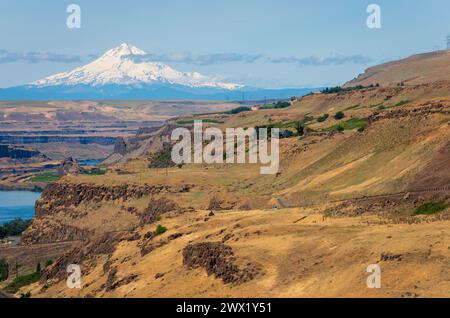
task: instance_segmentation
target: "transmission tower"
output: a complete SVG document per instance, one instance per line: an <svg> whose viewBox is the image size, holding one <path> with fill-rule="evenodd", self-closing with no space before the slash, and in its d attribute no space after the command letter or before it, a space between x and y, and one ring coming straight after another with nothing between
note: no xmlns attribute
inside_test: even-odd
<svg viewBox="0 0 450 318"><path fill-rule="evenodd" d="M448 34L446 38L446 46L447 50L450 50L450 34Z"/></svg>

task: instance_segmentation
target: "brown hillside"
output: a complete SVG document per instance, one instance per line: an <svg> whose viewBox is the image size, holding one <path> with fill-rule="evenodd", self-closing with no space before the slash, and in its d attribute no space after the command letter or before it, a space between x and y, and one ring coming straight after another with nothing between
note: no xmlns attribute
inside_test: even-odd
<svg viewBox="0 0 450 318"><path fill-rule="evenodd" d="M344 86L349 87L360 85L366 86L379 84L382 86L394 86L400 83L407 85L414 85L433 82L450 80L450 51L439 51L435 52L414 55L408 58L379 65L370 68L356 78L346 83Z"/></svg>
<svg viewBox="0 0 450 318"><path fill-rule="evenodd" d="M254 297L258 296L287 297L349 296L390 297L445 296L448 289L449 258L446 229L449 224L450 212L448 208L435 216L414 216L413 209L427 202L450 201L450 181L446 167L448 156L450 101L445 98L379 110L365 109L369 123L364 131L349 130L342 133L319 133L317 129L335 124L334 120L312 124L316 131L300 138L281 139L281 168L278 176L260 176L257 166L235 165L188 165L182 168L149 169L147 159L137 158L100 176L69 176L45 192L38 205L38 215L33 225L24 235L25 243L32 244L77 240L79 245L61 257L46 271L40 283L23 289L38 297L211 297ZM66 262L80 264L83 269L83 289L67 290L64 279ZM383 289L371 290L365 286L368 264L381 264L383 271ZM154 232L158 224L166 227L168 231L157 236ZM347 110L347 116L362 115L361 110Z"/></svg>
<svg viewBox="0 0 450 318"><path fill-rule="evenodd" d="M260 109L233 114L215 113L172 119L161 129L123 140L112 161L119 163L110 167L104 175L68 175L45 190L37 205L35 221L23 236L24 248L70 242L75 246L43 271L40 282L23 288L18 293L30 291L33 297L209 297L426 297L447 296L450 289L450 176L449 172L450 108L450 81L420 83L416 77L414 85L361 88L330 94L314 94L300 98L287 107L280 109ZM203 125L221 128L269 125L293 132L280 140L280 169L276 175L261 175L258 164L197 164L156 168L151 165L152 153L168 140L171 129L181 125L190 127L193 119L210 119ZM430 59L443 60L443 52L411 58L397 69L417 63L423 78L430 78ZM65 283L67 264L80 264L83 274L82 290L69 290ZM382 267L382 289L367 289L367 267L372 263ZM295 135L298 122L304 125L304 135ZM343 118L334 115L339 111L344 112ZM397 68L394 64L383 68Z"/></svg>

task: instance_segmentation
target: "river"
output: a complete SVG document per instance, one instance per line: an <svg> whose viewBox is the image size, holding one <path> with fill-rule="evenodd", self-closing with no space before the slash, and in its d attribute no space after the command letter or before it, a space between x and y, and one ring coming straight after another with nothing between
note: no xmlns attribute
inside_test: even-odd
<svg viewBox="0 0 450 318"><path fill-rule="evenodd" d="M32 219L34 216L34 206L36 201L40 196L41 194L37 192L25 191L0 191L0 224L3 224L12 220L16 218L28 219Z"/></svg>
<svg viewBox="0 0 450 318"><path fill-rule="evenodd" d="M102 162L104 160L96 159L91 159L87 160L80 160L78 161L80 165L96 165Z"/></svg>

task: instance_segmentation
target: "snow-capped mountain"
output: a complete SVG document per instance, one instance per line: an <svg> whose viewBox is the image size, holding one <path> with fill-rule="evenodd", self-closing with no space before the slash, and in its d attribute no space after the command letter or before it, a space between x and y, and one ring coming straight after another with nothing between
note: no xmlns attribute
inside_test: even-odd
<svg viewBox="0 0 450 318"><path fill-rule="evenodd" d="M53 75L41 80L31 83L31 85L42 87L60 85L89 85L93 86L114 85L126 85L153 84L157 83L164 84L173 84L182 85L190 87L216 88L232 90L242 87L242 85L231 83L225 83L217 81L213 78L201 74L196 72L181 72L176 70L165 64L157 62L140 62L139 58L144 57L146 53L138 48L125 43L108 51L98 59L84 66L75 69L69 72L61 73Z"/></svg>
<svg viewBox="0 0 450 318"><path fill-rule="evenodd" d="M29 84L10 88L0 89L0 99L9 100L69 100L92 99L118 99L122 100L145 99L172 100L235 100L282 99L309 93L315 89L264 89L223 82L215 78L206 76L196 72L180 72L163 63L148 60L145 52L131 45L125 43L108 51L95 61L68 72L56 74Z"/></svg>

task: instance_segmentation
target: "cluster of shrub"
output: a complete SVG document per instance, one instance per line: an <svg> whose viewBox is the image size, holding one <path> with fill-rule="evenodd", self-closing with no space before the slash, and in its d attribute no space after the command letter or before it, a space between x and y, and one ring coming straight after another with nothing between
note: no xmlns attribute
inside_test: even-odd
<svg viewBox="0 0 450 318"><path fill-rule="evenodd" d="M446 209L450 206L448 203L444 202L429 202L417 207L414 211L414 215L429 215L437 213L442 211Z"/></svg>
<svg viewBox="0 0 450 318"><path fill-rule="evenodd" d="M32 222L32 220L24 220L20 218L19 218L12 221L6 223L2 225L0 225L0 239L2 239L9 236L17 236L19 235L29 227Z"/></svg>
<svg viewBox="0 0 450 318"><path fill-rule="evenodd" d="M339 120L343 119L345 116L344 112L340 111L339 111L335 113L334 118L334 119ZM322 122L326 121L329 117L329 114L323 114L323 115L318 117L317 120L318 122Z"/></svg>
<svg viewBox="0 0 450 318"><path fill-rule="evenodd" d="M238 107L222 113L225 114L229 114L233 115L234 114L238 114L242 112L252 111L251 110L251 108L243 106L239 107Z"/></svg>
<svg viewBox="0 0 450 318"><path fill-rule="evenodd" d="M291 106L291 103L286 101L278 101L278 102L260 107L260 109L279 109L286 108Z"/></svg>
<svg viewBox="0 0 450 318"><path fill-rule="evenodd" d="M302 121L296 121L288 124L289 127L293 127L294 128L296 133L295 134L297 136L303 136L305 132L305 122L301 120ZM294 133L291 130L287 129L281 129L280 132L279 137L280 139L289 138L294 136ZM258 140L259 138L259 128L266 128L269 133L273 128L280 128L276 126L278 125L268 124L270 125L257 126L255 127L257 135ZM270 133L266 136L268 136L269 140L271 136Z"/></svg>
<svg viewBox="0 0 450 318"><path fill-rule="evenodd" d="M327 87L321 90L320 92L324 94L331 94L343 92L348 92L369 88L378 87L380 86L378 83L374 85L372 84L368 86L358 85L357 86L344 88L340 86L332 87Z"/></svg>
<svg viewBox="0 0 450 318"><path fill-rule="evenodd" d="M329 117L329 114L325 114L323 115L318 117L317 120L318 122L322 122L326 121Z"/></svg>

